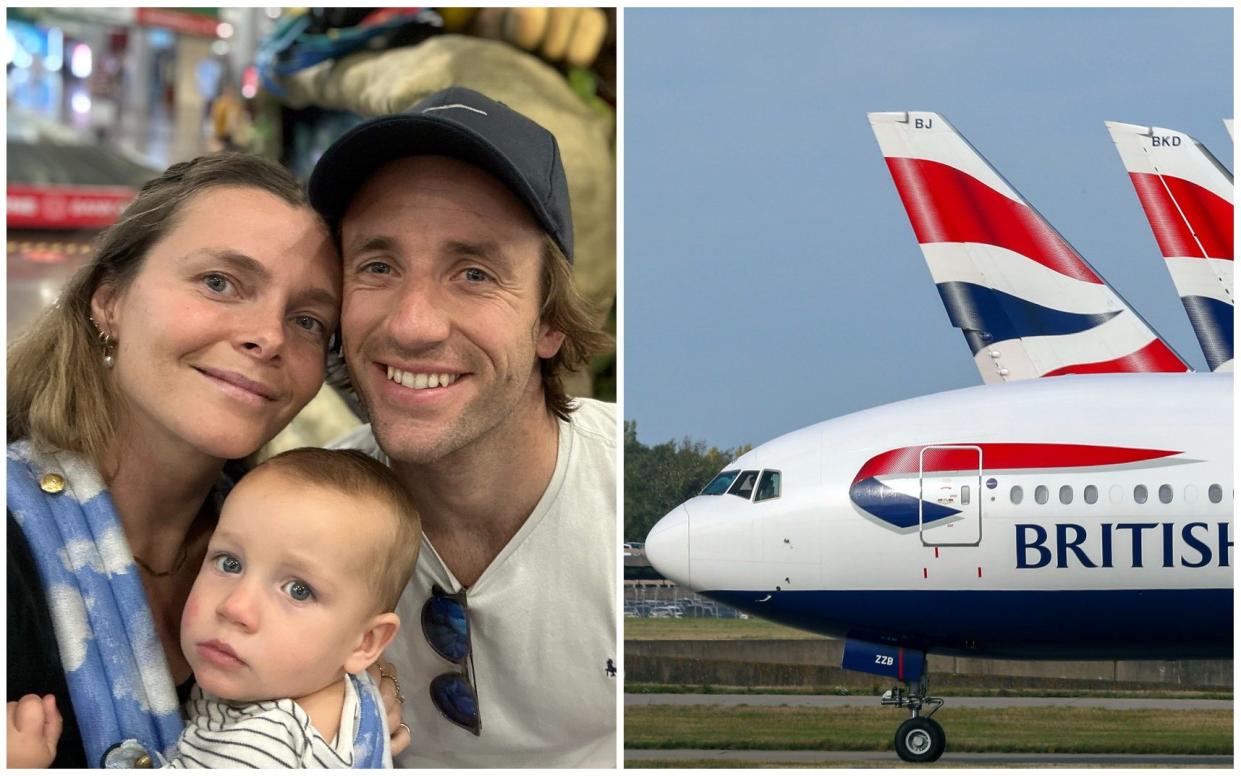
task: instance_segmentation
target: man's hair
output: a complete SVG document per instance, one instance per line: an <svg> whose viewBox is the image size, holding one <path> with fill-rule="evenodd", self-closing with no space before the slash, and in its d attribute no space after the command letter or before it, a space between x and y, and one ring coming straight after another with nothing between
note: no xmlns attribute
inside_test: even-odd
<svg viewBox="0 0 1241 776"><path fill-rule="evenodd" d="M602 330L599 321L601 316L574 283L572 267L553 238L545 232L542 250L542 269L540 321L551 329L564 334L564 340L558 352L550 358L539 360L546 407L560 419L567 421L573 408L571 398L566 394L562 380L564 374L586 366L592 356L606 351L612 344L612 338Z"/></svg>
<svg viewBox="0 0 1241 776"><path fill-rule="evenodd" d="M420 516L408 492L393 472L383 464L358 450L334 450L306 447L283 452L259 464L250 474L268 469L310 486L332 490L356 499L368 499L379 502L390 517L391 531L382 533L382 540L373 550L374 561L368 566L372 571L368 580L378 612L393 611L403 591L413 575L422 539ZM340 519L347 522L351 515L341 514Z"/></svg>
<svg viewBox="0 0 1241 776"><path fill-rule="evenodd" d="M8 348L7 387L7 429L9 441L27 438L40 448L80 452L102 470L106 453L116 437L119 400L106 376L99 332L91 322L91 299L101 286L110 285L123 292L141 271L150 249L177 227L179 213L194 196L217 187L241 187L267 192L298 208L308 204L301 186L286 169L266 159L238 153L208 155L171 166L158 177L146 183L115 224L100 236L95 256L70 279L56 303L35 320Z"/></svg>

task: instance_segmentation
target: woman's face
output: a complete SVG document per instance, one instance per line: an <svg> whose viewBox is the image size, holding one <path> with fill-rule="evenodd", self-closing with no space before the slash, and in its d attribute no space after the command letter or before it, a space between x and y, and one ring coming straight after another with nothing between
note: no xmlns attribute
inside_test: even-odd
<svg viewBox="0 0 1241 776"><path fill-rule="evenodd" d="M219 459L243 458L276 435L317 392L323 382L326 347L339 317L341 278L339 261L325 226L308 207L297 208L262 190L242 187L214 187L194 196L178 213L174 227L150 251L133 282L123 290L102 286L91 301L95 320L118 341L112 375L123 402L122 434L130 441L155 450L189 448Z"/></svg>

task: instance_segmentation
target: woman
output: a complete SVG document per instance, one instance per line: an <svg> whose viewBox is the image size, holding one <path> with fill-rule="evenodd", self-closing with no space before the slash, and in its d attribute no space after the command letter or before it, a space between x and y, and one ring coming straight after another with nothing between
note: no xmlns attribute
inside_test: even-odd
<svg viewBox="0 0 1241 776"><path fill-rule="evenodd" d="M279 432L320 389L329 339L336 328L340 302L340 266L328 232L287 170L258 158L226 153L175 165L146 185L102 240L95 259L72 279L58 302L10 347L8 364L9 506L9 700L27 693L54 693L66 722L55 766L99 766L119 739L133 738L164 754L179 733L178 696L187 694L193 679L178 642L181 611L199 568L223 497L242 460Z"/></svg>

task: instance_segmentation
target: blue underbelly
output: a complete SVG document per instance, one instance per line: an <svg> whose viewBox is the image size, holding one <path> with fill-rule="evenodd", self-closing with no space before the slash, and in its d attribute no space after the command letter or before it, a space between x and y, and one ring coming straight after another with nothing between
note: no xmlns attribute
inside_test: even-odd
<svg viewBox="0 0 1241 776"><path fill-rule="evenodd" d="M701 594L757 616L824 635L865 639L944 654L1030 659L1173 659L1230 658L1233 653L1233 589L1168 590L967 591L705 591Z"/></svg>

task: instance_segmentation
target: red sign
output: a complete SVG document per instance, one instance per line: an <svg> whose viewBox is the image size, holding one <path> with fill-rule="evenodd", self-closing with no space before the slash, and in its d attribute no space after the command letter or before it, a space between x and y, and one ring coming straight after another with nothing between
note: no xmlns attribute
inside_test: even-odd
<svg viewBox="0 0 1241 776"><path fill-rule="evenodd" d="M219 19L181 10L166 8L148 8L137 8L135 19L138 25L160 27L187 34L216 39Z"/></svg>
<svg viewBox="0 0 1241 776"><path fill-rule="evenodd" d="M7 189L7 224L9 228L51 228L56 229L103 228L113 224L137 193L128 187L90 186L38 186L9 183Z"/></svg>

